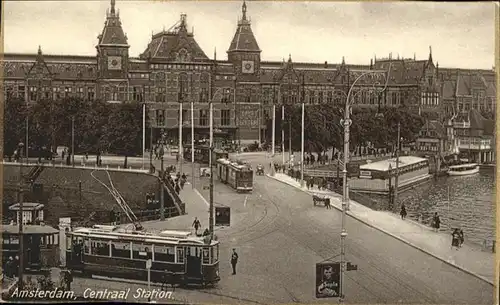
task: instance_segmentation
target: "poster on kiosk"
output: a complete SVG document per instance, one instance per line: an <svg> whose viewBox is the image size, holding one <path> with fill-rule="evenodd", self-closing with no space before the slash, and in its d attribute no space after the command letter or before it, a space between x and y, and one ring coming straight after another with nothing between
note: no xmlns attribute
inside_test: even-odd
<svg viewBox="0 0 500 305"><path fill-rule="evenodd" d="M340 263L336 262L326 262L322 263L316 263L316 279L315 292L316 298L338 298L340 295Z"/></svg>

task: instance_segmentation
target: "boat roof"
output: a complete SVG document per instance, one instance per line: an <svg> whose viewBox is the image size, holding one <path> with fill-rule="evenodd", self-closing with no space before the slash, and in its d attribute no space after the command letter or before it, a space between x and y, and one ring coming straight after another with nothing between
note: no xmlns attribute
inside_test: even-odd
<svg viewBox="0 0 500 305"><path fill-rule="evenodd" d="M44 225L23 225L23 233L26 234L41 234L39 235L48 234L54 234L59 232L58 230L50 226ZM1 228L2 234L19 234L19 227L17 224L13 225L8 224L10 225L2 225Z"/></svg>
<svg viewBox="0 0 500 305"><path fill-rule="evenodd" d="M450 169L462 168L475 167L479 165L476 163L469 163L465 164L455 165L449 166L449 170Z"/></svg>
<svg viewBox="0 0 500 305"><path fill-rule="evenodd" d="M384 171L388 171L390 166L393 170L396 168L396 158L387 159L375 162L366 164L360 166L360 170ZM410 165L419 163L427 160L427 159L414 156L399 156L399 169Z"/></svg>
<svg viewBox="0 0 500 305"><path fill-rule="evenodd" d="M128 230L122 227L114 226L95 226L91 228L81 227L76 229L69 233L73 235L82 236L90 236L98 238L120 241L126 241L124 240L134 241L149 242L157 244L173 245L186 244L190 244L207 245L205 237L191 236L190 232L174 230L166 230L159 233L140 231ZM214 245L219 242L215 240L211 240L210 245Z"/></svg>

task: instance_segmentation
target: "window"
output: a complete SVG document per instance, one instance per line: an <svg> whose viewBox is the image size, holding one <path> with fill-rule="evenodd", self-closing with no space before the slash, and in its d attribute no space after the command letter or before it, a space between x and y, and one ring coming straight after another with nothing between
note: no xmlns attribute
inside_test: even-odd
<svg viewBox="0 0 500 305"><path fill-rule="evenodd" d="M53 90L53 99L59 99L60 97L60 88L58 87L54 87Z"/></svg>
<svg viewBox="0 0 500 305"><path fill-rule="evenodd" d="M110 250L109 242L108 241L100 240L91 240L91 247L92 255L105 256L109 256L110 252L109 250Z"/></svg>
<svg viewBox="0 0 500 305"><path fill-rule="evenodd" d="M165 124L165 110L156 110L156 122L157 126L164 126Z"/></svg>
<svg viewBox="0 0 500 305"><path fill-rule="evenodd" d="M157 93L156 98L156 102L159 103L164 103L165 101L165 95L166 89L163 87L157 87L156 90Z"/></svg>
<svg viewBox="0 0 500 305"><path fill-rule="evenodd" d="M188 110L183 109L182 114L182 122L183 124L190 121L190 118L188 116Z"/></svg>
<svg viewBox="0 0 500 305"><path fill-rule="evenodd" d="M231 89L229 88L224 88L223 91L222 98L221 102L224 103L230 103L232 102L231 93Z"/></svg>
<svg viewBox="0 0 500 305"><path fill-rule="evenodd" d="M95 98L95 89L93 87L89 87L87 90L87 99L90 100L94 100Z"/></svg>
<svg viewBox="0 0 500 305"><path fill-rule="evenodd" d="M64 92L64 97L66 98L70 96L71 96L72 88L70 87L65 87Z"/></svg>
<svg viewBox="0 0 500 305"><path fill-rule="evenodd" d="M208 89L206 88L201 88L200 95L199 100L200 98L200 102L204 102L204 103L208 102Z"/></svg>
<svg viewBox="0 0 500 305"><path fill-rule="evenodd" d="M133 87L133 101L140 102L142 102L142 92L140 87Z"/></svg>
<svg viewBox="0 0 500 305"><path fill-rule="evenodd" d="M177 249L177 263L184 263L184 248L180 247L178 248Z"/></svg>
<svg viewBox="0 0 500 305"><path fill-rule="evenodd" d="M167 246L161 245L155 245L154 250L154 259L155 261L166 262L175 262L175 252L174 247Z"/></svg>
<svg viewBox="0 0 500 305"><path fill-rule="evenodd" d="M25 98L25 90L26 90L24 85L20 86L18 86L18 97L21 98Z"/></svg>
<svg viewBox="0 0 500 305"><path fill-rule="evenodd" d="M113 257L127 258L131 258L130 242L113 242L111 246L111 252Z"/></svg>
<svg viewBox="0 0 500 305"><path fill-rule="evenodd" d="M50 97L50 88L48 87L44 87L43 89L44 95L43 95L45 99L49 99Z"/></svg>
<svg viewBox="0 0 500 305"><path fill-rule="evenodd" d="M209 119L208 116L208 111L204 109L200 109L202 110L199 110L199 125L203 126L207 126L208 124Z"/></svg>
<svg viewBox="0 0 500 305"><path fill-rule="evenodd" d="M318 103L322 104L324 102L323 99L323 91L319 91L318 96Z"/></svg>
<svg viewBox="0 0 500 305"><path fill-rule="evenodd" d="M178 84L179 84L178 93L178 102L183 102L185 101L189 91L189 87L187 74L183 73L179 75Z"/></svg>
<svg viewBox="0 0 500 305"><path fill-rule="evenodd" d="M222 126L226 126L230 125L230 110L226 109L222 109L221 112L221 124Z"/></svg>
<svg viewBox="0 0 500 305"><path fill-rule="evenodd" d="M77 97L79 98L83 98L84 96L84 92L83 87L78 87L77 90Z"/></svg>
<svg viewBox="0 0 500 305"><path fill-rule="evenodd" d="M84 238L84 253L86 254L90 254L90 244L91 246L89 238Z"/></svg>
<svg viewBox="0 0 500 305"><path fill-rule="evenodd" d="M37 99L37 88L35 87L30 87L29 90L30 95L29 93L30 102L31 101L36 101Z"/></svg>
<svg viewBox="0 0 500 305"><path fill-rule="evenodd" d="M297 102L297 98L298 94L296 90L292 90L291 93L291 102L292 104L296 104Z"/></svg>
<svg viewBox="0 0 500 305"><path fill-rule="evenodd" d="M132 246L132 258L135 259L147 260L152 258L152 244L133 243Z"/></svg>

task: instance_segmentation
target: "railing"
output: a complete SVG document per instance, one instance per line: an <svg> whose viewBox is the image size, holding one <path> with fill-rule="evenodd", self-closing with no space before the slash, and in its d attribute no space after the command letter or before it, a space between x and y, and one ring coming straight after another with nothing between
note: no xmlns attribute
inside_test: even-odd
<svg viewBox="0 0 500 305"><path fill-rule="evenodd" d="M112 166L108 165L104 166L98 166L94 164L94 166L76 165L74 167L71 165L67 165L62 163L58 164L54 163L45 165L47 167L70 168L86 169L101 170L119 171L126 172L145 173L149 173L149 169L135 169L131 167L127 168L123 168L119 166ZM21 164L24 166L38 166L39 164L35 162L27 163L12 162L6 161L5 160L1 162L5 165L16 165Z"/></svg>

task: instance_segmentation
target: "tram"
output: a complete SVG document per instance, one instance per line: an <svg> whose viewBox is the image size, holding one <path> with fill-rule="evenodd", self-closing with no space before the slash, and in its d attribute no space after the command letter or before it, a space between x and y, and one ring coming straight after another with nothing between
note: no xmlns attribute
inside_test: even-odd
<svg viewBox="0 0 500 305"><path fill-rule="evenodd" d="M151 282L178 284L184 286L191 284L206 285L213 285L219 281L219 242L208 237L193 237L190 232L174 231L163 231L159 233L151 233L140 231L127 231L115 226L95 226L91 228L79 228L66 233L66 264L70 270L80 272L85 276L98 275L119 278L141 280L146 281L148 277L146 262L151 259L150 278Z"/></svg>
<svg viewBox="0 0 500 305"><path fill-rule="evenodd" d="M244 191L249 192L253 190L253 171L251 167L247 164L239 162L233 162L225 158L217 159L217 175L219 180L224 183L229 185L233 188L238 191Z"/></svg>
<svg viewBox="0 0 500 305"><path fill-rule="evenodd" d="M210 147L207 145L196 145L194 146L195 154L195 162L203 164L209 164ZM220 158L228 158L229 155L227 151L219 149L214 149L214 160L216 160ZM191 161L191 145L185 145L183 151L184 160Z"/></svg>

